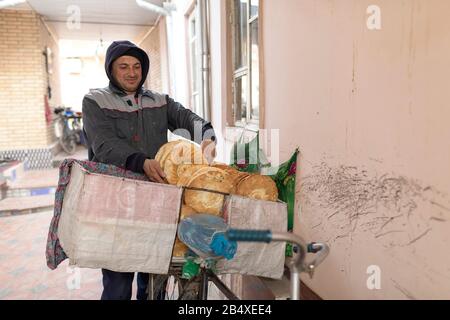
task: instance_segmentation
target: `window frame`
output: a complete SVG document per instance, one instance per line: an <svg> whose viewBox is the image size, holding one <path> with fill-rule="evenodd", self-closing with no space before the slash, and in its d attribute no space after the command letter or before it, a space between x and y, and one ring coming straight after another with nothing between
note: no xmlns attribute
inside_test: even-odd
<svg viewBox="0 0 450 320"><path fill-rule="evenodd" d="M236 70L234 69L235 65L235 51L234 43L236 35L234 27L235 16L233 0L226 1L227 31L227 63L228 67L227 78L227 88L228 102L226 116L226 127L245 127L250 130L256 131L265 127L264 83L263 52L263 30L262 26L263 12L263 4L264 0L259 0L258 14L250 17L251 11L251 0L248 0L247 13L247 65ZM251 46L251 23L258 19L258 51L259 59L258 63L259 69L259 74L258 78L259 82L259 120L250 119L252 104L252 79L251 75L252 69L251 61L252 57ZM235 101L234 88L236 79L244 75L247 75L247 106L245 123L239 120L235 121Z"/></svg>
<svg viewBox="0 0 450 320"><path fill-rule="evenodd" d="M196 22L196 48L197 52L201 52L201 38L199 33L200 23L200 18L198 0L192 0L187 7L187 9L184 14L185 18L185 28L186 50L187 74L189 98L189 103L193 112L197 113L199 116L204 117L205 113L203 102L203 90L201 82L201 54L199 59L197 59L197 70L193 70L191 48L191 19L194 18ZM197 90L195 93L193 88L194 80L194 76L197 76ZM194 96L198 97L198 110L196 109L194 101Z"/></svg>

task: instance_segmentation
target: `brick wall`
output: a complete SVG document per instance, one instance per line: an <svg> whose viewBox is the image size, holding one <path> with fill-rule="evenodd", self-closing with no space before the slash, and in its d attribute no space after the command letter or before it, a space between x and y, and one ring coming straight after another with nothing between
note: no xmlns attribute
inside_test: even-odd
<svg viewBox="0 0 450 320"><path fill-rule="evenodd" d="M151 32L141 43L137 43L140 47L146 51L149 56L150 60L150 67L149 74L146 81L145 86L149 89L156 92L163 93L162 77L161 56L161 46L160 31L161 25L163 18L158 24Z"/></svg>
<svg viewBox="0 0 450 320"><path fill-rule="evenodd" d="M56 43L48 35L39 17L35 12L26 10L0 10L0 151L5 150L33 149L47 147L53 139L51 132L51 126L46 124L44 102L44 95L46 94L47 82L45 67L45 59L42 53L47 44L52 48L53 55L53 73L50 80L54 97L49 101L51 106L59 103L59 93L58 64Z"/></svg>

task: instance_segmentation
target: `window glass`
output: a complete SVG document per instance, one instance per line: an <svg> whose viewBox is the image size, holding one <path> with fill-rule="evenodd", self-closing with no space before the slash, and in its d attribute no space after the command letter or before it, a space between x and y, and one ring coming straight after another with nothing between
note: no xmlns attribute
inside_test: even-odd
<svg viewBox="0 0 450 320"><path fill-rule="evenodd" d="M235 2L234 23L235 21L235 69L239 69L247 65L247 45L248 47L247 38L247 31L248 17L247 12L248 0L234 0Z"/></svg>
<svg viewBox="0 0 450 320"><path fill-rule="evenodd" d="M250 47L251 53L251 103L250 118L253 120L259 120L259 49L258 26L258 20L254 20L250 26L250 33L251 43Z"/></svg>

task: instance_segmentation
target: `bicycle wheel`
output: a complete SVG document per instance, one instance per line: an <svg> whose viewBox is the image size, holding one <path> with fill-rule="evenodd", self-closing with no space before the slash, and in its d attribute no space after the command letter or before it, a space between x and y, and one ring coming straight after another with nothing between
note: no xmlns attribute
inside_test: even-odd
<svg viewBox="0 0 450 320"><path fill-rule="evenodd" d="M164 275L150 274L149 277L149 282L147 290L147 295L148 293L147 299L150 300L165 300L166 298L166 292L167 282L169 277L168 275Z"/></svg>
<svg viewBox="0 0 450 320"><path fill-rule="evenodd" d="M149 280L148 291L148 300L199 300L199 295L200 283L198 278L196 277L190 280L184 279L181 278L181 275L174 274L166 275L160 275L150 274Z"/></svg>
<svg viewBox="0 0 450 320"><path fill-rule="evenodd" d="M64 135L61 137L60 138L60 144L63 149L67 154L72 155L75 153L77 144L76 141L76 136L72 134L68 134L70 135Z"/></svg>
<svg viewBox="0 0 450 320"><path fill-rule="evenodd" d="M178 278L178 283L179 293L178 300L200 300L200 277L195 277L189 280L185 279Z"/></svg>

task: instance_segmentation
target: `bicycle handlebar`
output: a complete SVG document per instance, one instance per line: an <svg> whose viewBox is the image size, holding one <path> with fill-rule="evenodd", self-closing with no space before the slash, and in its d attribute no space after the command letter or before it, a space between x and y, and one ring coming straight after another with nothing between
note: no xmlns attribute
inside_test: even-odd
<svg viewBox="0 0 450 320"><path fill-rule="evenodd" d="M227 232L227 237L232 241L256 242L263 242L270 243L272 240L272 232L269 230L255 230L233 229L229 229Z"/></svg>
<svg viewBox="0 0 450 320"><path fill-rule="evenodd" d="M283 241L296 244L300 250L298 259L294 263L303 271L309 272L312 277L314 268L320 264L326 257L329 253L329 248L327 244L314 242L307 244L305 243L302 238L292 233L280 233L276 232L274 233L270 230L258 230L236 229L230 228L226 233L227 237L232 241L249 242L263 242L268 243L276 241ZM307 253L319 253L311 263L304 263L304 259Z"/></svg>
<svg viewBox="0 0 450 320"><path fill-rule="evenodd" d="M315 269L327 256L329 253L329 248L327 244L314 242L306 244L302 238L292 233L287 233L273 232L270 230L256 230L234 229L227 229L226 235L230 240L250 242L263 242L268 243L276 241L283 242L289 242L297 245L299 249L299 253L287 262L291 275L291 295L293 300L297 300L301 297L299 292L300 284L299 276L300 272L305 272L309 274L312 279ZM306 253L312 253L317 254L314 260L309 263L305 263Z"/></svg>

